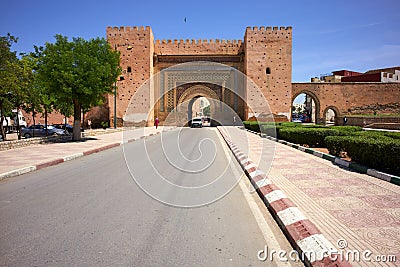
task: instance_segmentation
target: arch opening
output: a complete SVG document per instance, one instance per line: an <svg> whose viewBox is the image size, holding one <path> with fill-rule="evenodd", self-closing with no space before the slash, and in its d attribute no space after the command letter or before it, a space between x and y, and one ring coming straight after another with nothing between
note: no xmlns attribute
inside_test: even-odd
<svg viewBox="0 0 400 267"><path fill-rule="evenodd" d="M337 119L339 115L338 109L336 107L330 106L326 108L324 112L324 119L325 125L337 125Z"/></svg>
<svg viewBox="0 0 400 267"><path fill-rule="evenodd" d="M302 92L293 97L291 109L292 113L292 122L309 123L313 123L315 124L320 122L318 118L319 114L319 102L315 95L309 92Z"/></svg>

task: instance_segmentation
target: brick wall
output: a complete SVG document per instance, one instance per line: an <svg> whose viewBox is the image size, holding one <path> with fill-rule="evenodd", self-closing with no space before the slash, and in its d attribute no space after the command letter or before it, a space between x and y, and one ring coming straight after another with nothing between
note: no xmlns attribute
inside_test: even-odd
<svg viewBox="0 0 400 267"><path fill-rule="evenodd" d="M316 100L317 118L322 119L327 109L332 108L339 112L338 116L346 114L373 114L374 109L382 109L377 113L400 113L400 108L398 104L400 101L400 84L396 83L292 83L292 92L293 94L292 101L301 93L307 93L313 96Z"/></svg>

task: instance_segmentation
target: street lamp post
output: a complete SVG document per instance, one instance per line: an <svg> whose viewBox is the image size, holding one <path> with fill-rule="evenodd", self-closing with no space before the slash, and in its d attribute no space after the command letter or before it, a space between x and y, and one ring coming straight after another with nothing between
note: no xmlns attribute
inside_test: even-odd
<svg viewBox="0 0 400 267"><path fill-rule="evenodd" d="M118 128L117 127L117 108L116 110L117 102L117 81L115 81L114 90L114 129ZM124 76L120 76L119 79L119 81L123 81L124 80Z"/></svg>

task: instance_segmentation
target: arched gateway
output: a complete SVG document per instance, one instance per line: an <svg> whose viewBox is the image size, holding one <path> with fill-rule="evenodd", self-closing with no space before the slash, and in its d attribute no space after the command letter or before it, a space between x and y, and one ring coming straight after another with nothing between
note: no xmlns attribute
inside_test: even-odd
<svg viewBox="0 0 400 267"><path fill-rule="evenodd" d="M264 113L270 113L285 115L289 120L290 116L291 84L291 69L292 31L291 27L248 27L245 32L244 40L154 40L151 27L107 27L107 39L111 46L121 53L122 79L117 82L118 94L115 101L113 94L108 97L109 118L112 122L116 116L117 121L127 120L152 125L156 115L162 123L170 116L179 110L179 105L199 96L205 96L213 102L214 114L217 113L224 120L224 112L233 112L243 120ZM131 114L126 114L126 110L132 110ZM116 103L116 115L113 111Z"/></svg>

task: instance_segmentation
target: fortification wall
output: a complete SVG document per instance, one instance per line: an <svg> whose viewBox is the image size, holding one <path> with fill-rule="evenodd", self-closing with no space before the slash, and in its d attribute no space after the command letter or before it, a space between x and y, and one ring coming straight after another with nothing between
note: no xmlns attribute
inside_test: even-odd
<svg viewBox="0 0 400 267"><path fill-rule="evenodd" d="M247 86L247 101L250 106L257 107L257 113L262 112L268 113L283 114L290 118L291 93L292 89L291 83L292 67L292 27L247 27L245 34L244 46L245 56L244 69L246 74L255 84L261 90L262 95L254 88ZM265 108L260 100L261 98L265 98L270 106L270 110Z"/></svg>
<svg viewBox="0 0 400 267"><path fill-rule="evenodd" d="M374 110L381 114L384 113L400 113L400 111L397 107L400 102L400 83L292 83L292 89L293 99L302 93L308 93L311 95L316 97L320 106L319 118L323 118L324 113L326 109L331 107L336 108L339 113L338 115L351 114L373 114ZM389 110L385 110L385 106L391 109Z"/></svg>
<svg viewBox="0 0 400 267"><path fill-rule="evenodd" d="M193 40L185 39L187 40L179 39L181 40L174 39L176 40L156 40L154 46L154 52L159 55L238 55L243 49L243 40L224 40L216 39L217 40L209 39L211 40L203 39Z"/></svg>

